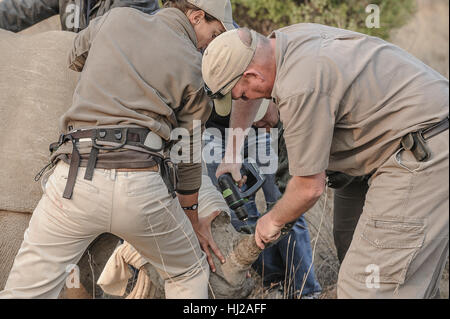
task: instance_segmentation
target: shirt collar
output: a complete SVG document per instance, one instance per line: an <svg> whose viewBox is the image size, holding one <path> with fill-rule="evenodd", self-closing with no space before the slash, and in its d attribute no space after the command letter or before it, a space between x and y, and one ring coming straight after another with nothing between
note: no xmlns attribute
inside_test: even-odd
<svg viewBox="0 0 450 319"><path fill-rule="evenodd" d="M185 34L191 40L195 47L197 47L197 37L193 28L189 20L185 14L180 10L176 8L165 8L160 10L157 14L161 17L165 19L169 25L175 29L175 30Z"/></svg>

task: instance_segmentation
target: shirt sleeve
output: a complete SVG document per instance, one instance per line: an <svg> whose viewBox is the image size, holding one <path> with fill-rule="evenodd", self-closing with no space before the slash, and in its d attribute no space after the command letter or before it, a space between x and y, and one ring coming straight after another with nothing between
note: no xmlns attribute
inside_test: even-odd
<svg viewBox="0 0 450 319"><path fill-rule="evenodd" d="M323 93L313 90L305 92L285 99L279 102L279 107L281 119L284 127L284 137L288 154L289 166L289 171L292 176L311 176L322 172L328 167L331 145L333 136L335 117L335 110L337 109L338 103L335 99Z"/></svg>
<svg viewBox="0 0 450 319"><path fill-rule="evenodd" d="M58 14L59 10L59 5L58 0L4 0L0 2L0 28L14 32L18 32L54 15Z"/></svg>
<svg viewBox="0 0 450 319"><path fill-rule="evenodd" d="M82 71L88 55L89 50L93 41L94 41L96 35L108 17L111 11L109 11L104 15L96 18L90 21L88 27L84 29L75 36L73 43L68 56L68 64L69 68L75 71L80 72Z"/></svg>
<svg viewBox="0 0 450 319"><path fill-rule="evenodd" d="M179 127L187 129L190 135L190 146L189 163L178 163L178 173L179 181L176 189L181 193L191 193L199 190L201 183L201 174L202 170L201 163L201 152L197 153L201 150L201 138L205 124L210 115L212 108L212 102L207 96L202 86L199 90L188 96L184 105L177 113L176 115ZM194 134L194 122L196 119L201 126L196 128L196 134Z"/></svg>

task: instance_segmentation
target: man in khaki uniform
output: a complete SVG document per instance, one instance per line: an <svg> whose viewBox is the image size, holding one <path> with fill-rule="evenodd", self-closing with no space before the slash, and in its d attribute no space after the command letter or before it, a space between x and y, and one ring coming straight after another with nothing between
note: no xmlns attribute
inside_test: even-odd
<svg viewBox="0 0 450 319"><path fill-rule="evenodd" d="M325 169L343 172L356 177L372 173L362 215L355 231L351 245L340 270L338 284L338 298L428 298L437 295L439 281L448 253L448 151L448 81L436 72L399 48L380 39L353 32L315 24L298 24L275 31L267 38L246 29L226 32L211 43L204 55L202 69L207 91L223 114L230 111L230 99L244 99L272 98L280 112L288 154L291 179L283 197L271 211L258 221L255 238L260 247L278 237L282 226L311 208L325 189ZM259 108L255 105L246 109L233 108L234 126L248 127ZM238 165L224 163L218 170L218 174L228 171L236 172Z"/></svg>
<svg viewBox="0 0 450 319"><path fill-rule="evenodd" d="M59 160L54 171L44 185L44 194L33 214L4 290L0 294L0 298L57 298L71 265L76 265L88 245L101 233L110 232L132 244L160 273L165 281L166 298L208 298L209 263L214 272L210 247L223 263L223 257L214 242L206 222L198 217L197 204L201 178L201 163L179 163L177 184L170 160L164 156L173 128L184 128L190 135L192 145L193 121L205 122L210 115L211 101L204 92L201 74L201 53L213 38L232 26L231 5L229 1L186 0L173 2L173 8L163 9L153 16L131 8L115 8L103 16L91 21L88 27L77 35L69 55L69 67L82 73L74 94L72 107L61 117L60 128L63 134L58 144L52 145L54 161ZM192 160L195 149L191 146L189 155Z"/></svg>

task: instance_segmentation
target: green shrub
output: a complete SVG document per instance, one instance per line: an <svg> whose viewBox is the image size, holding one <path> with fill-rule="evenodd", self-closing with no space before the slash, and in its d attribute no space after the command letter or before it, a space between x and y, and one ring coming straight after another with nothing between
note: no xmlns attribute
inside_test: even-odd
<svg viewBox="0 0 450 319"><path fill-rule="evenodd" d="M242 26L247 26L265 34L273 30L284 26L302 22L318 23L356 31L388 39L391 30L404 24L415 9L415 0L286 0L282 1L278 0L231 0L233 7L234 19ZM366 6L370 4L375 4L379 6L380 10L380 28L367 28L365 22L368 15L365 10Z"/></svg>

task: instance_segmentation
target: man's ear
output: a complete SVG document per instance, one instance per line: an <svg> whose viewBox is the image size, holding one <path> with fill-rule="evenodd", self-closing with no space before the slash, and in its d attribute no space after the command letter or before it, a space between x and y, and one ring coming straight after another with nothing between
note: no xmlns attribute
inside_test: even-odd
<svg viewBox="0 0 450 319"><path fill-rule="evenodd" d="M205 18L205 12L202 10L189 10L186 14L190 22L193 26L198 24L202 21L201 20Z"/></svg>
<svg viewBox="0 0 450 319"><path fill-rule="evenodd" d="M255 69L251 68L251 69L246 70L243 75L244 78L246 78L246 80L255 80L260 82L264 82L265 80L265 78L262 73Z"/></svg>

